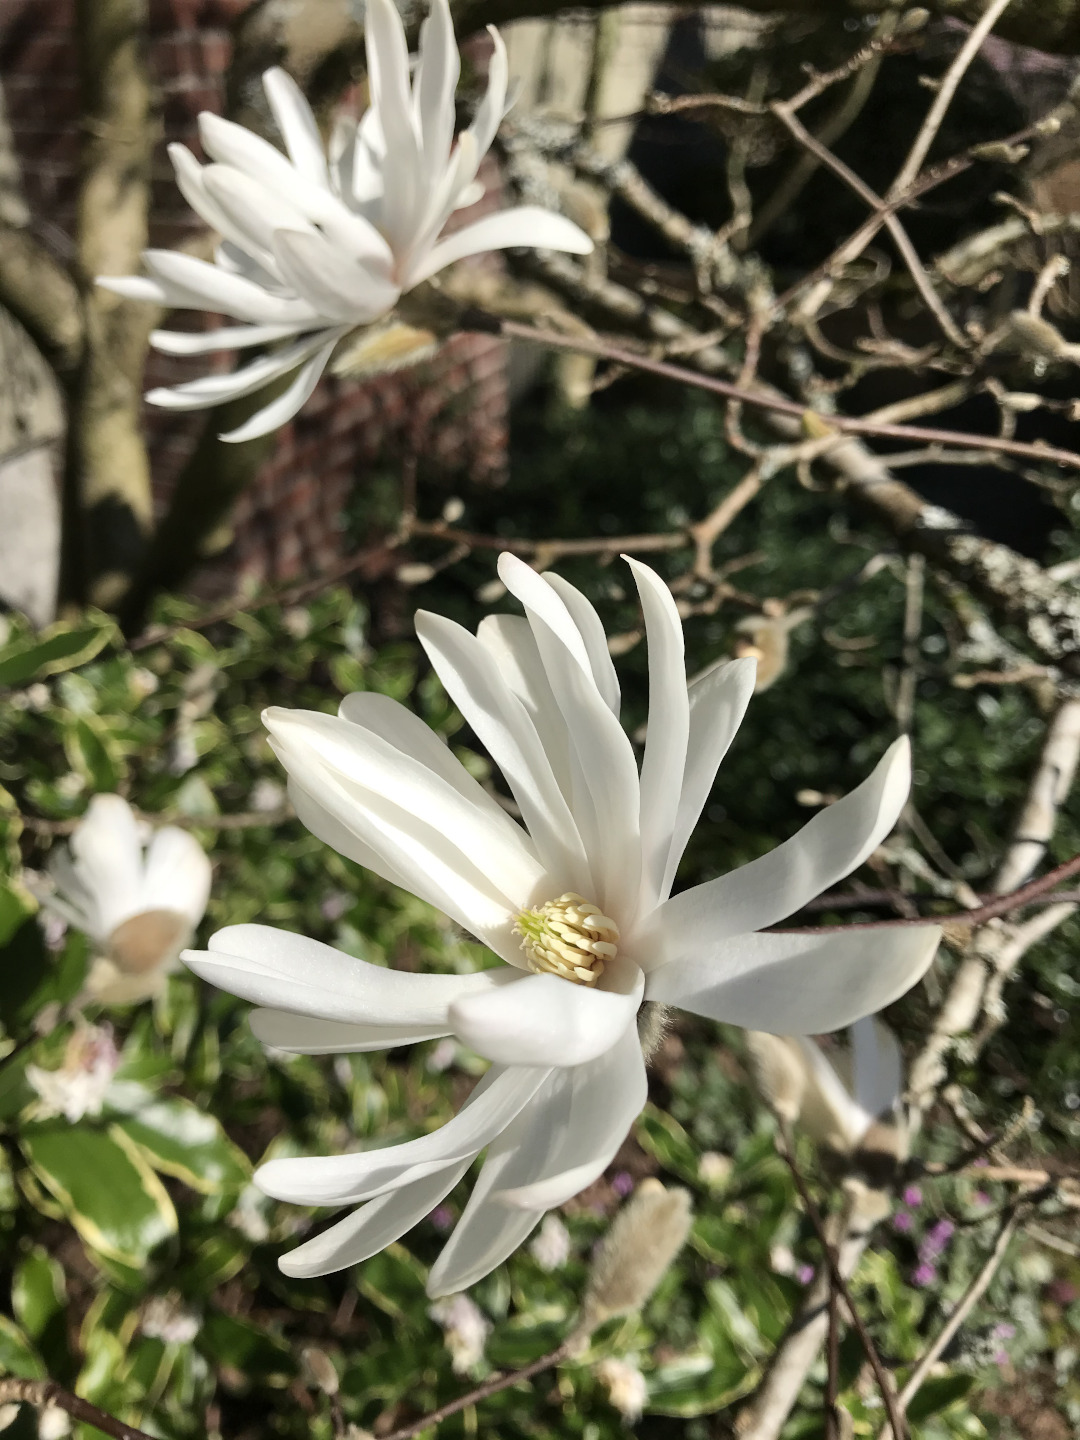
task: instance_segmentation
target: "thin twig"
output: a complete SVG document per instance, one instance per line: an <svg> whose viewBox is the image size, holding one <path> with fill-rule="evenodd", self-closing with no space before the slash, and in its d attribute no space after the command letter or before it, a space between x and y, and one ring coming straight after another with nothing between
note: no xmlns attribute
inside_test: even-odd
<svg viewBox="0 0 1080 1440"><path fill-rule="evenodd" d="M526 1380L560 1363L570 1355L570 1342L563 1342L559 1347L521 1369L497 1374L466 1394L383 1436L381 1440L408 1440L426 1430L433 1428L450 1416L476 1404L494 1394Z"/></svg>
<svg viewBox="0 0 1080 1440"><path fill-rule="evenodd" d="M154 1440L146 1432L119 1420L86 1400L64 1389L55 1381L5 1377L0 1380L0 1404L25 1403L34 1405L40 1409L51 1405L64 1411L80 1422L88 1424L116 1440Z"/></svg>

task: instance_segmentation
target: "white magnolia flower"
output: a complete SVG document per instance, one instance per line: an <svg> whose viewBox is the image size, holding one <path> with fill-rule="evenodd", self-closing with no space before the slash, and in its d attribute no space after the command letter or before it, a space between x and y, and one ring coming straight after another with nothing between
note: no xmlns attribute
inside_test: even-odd
<svg viewBox="0 0 1080 1440"><path fill-rule="evenodd" d="M154 1296L148 1299L143 1306L139 1327L146 1337L160 1339L167 1344L190 1345L199 1333L200 1323L196 1315L186 1309L177 1295L172 1294L165 1296Z"/></svg>
<svg viewBox="0 0 1080 1440"><path fill-rule="evenodd" d="M257 1171L257 1184L275 1198L305 1204L362 1207L281 1260L287 1274L308 1277L352 1265L382 1249L431 1211L486 1147L487 1157L464 1214L430 1274L433 1296L464 1289L511 1254L543 1216L595 1180L606 1169L646 1100L646 1072L635 1021L644 999L749 1028L817 1034L849 1023L902 995L927 970L940 934L933 925L830 933L764 932L859 866L890 833L909 792L909 743L897 740L868 779L773 851L740 869L668 899L679 860L754 688L753 661L723 663L687 688L680 619L668 588L652 570L632 560L650 645L650 717L641 770L619 718L619 688L601 621L585 597L558 575L542 575L504 554L498 572L527 613L487 617L475 635L439 615L418 613L417 633L449 695L501 769L524 820L514 821L418 717L385 696L367 692L346 697L338 715L270 709L263 718L290 777L290 798L307 828L342 853L442 910L496 953L503 965L469 975L401 973L368 964L299 935L251 924L228 927L184 961L204 979L258 1004L251 1025L264 1043L301 1054L364 1051L452 1035L494 1063L457 1116L433 1134L387 1148L319 1158L272 1160Z"/></svg>
<svg viewBox="0 0 1080 1440"><path fill-rule="evenodd" d="M818 1143L845 1154L858 1149L876 1121L895 1122L902 1086L902 1056L894 1035L880 1020L868 1017L858 1020L849 1031L850 1049L827 1054L814 1041L803 1036L751 1035L748 1042L767 1096L786 1118L797 1122Z"/></svg>
<svg viewBox="0 0 1080 1440"><path fill-rule="evenodd" d="M597 1364L595 1371L597 1377L608 1391L608 1399L612 1406L619 1411L628 1424L633 1424L640 1419L648 1396L647 1382L639 1368L631 1361L614 1357L606 1357Z"/></svg>
<svg viewBox="0 0 1080 1440"><path fill-rule="evenodd" d="M256 392L275 378L297 372L287 390L223 439L237 442L267 433L291 418L306 402L338 343L349 331L386 317L402 295L461 258L518 245L588 254L593 244L580 228L558 214L531 205L494 213L440 239L450 215L475 203L484 193L476 175L507 108L507 56L496 31L487 90L470 126L455 140L455 94L461 66L447 0L435 0L423 28L412 82L404 27L392 0L367 0L366 37L371 105L359 123L339 117L326 150L309 106L293 80L278 67L265 73L263 86L288 155L245 128L206 111L199 116L200 140L212 163L203 167L182 144L168 147L181 192L204 221L224 238L213 264L176 251L144 251L148 277L101 277L100 283L124 296L172 307L223 312L238 322L210 333L155 331L150 342L168 354L186 355L287 342L230 375L214 375L147 394L149 402L179 410L204 408Z"/></svg>
<svg viewBox="0 0 1080 1440"><path fill-rule="evenodd" d="M454 1294L439 1300L429 1308L429 1315L444 1330L444 1341L450 1353L454 1372L458 1374L469 1374L483 1359L485 1343L493 1326L475 1303L466 1294Z"/></svg>
<svg viewBox="0 0 1080 1440"><path fill-rule="evenodd" d="M26 1065L26 1078L39 1097L36 1107L37 1118L44 1119L62 1115L73 1125L87 1115L96 1116L101 1113L105 1097L119 1065L119 1056L110 1026L83 1026L76 1029L67 1043L62 1066L55 1070L46 1070L33 1064Z"/></svg>
<svg viewBox="0 0 1080 1440"><path fill-rule="evenodd" d="M138 820L127 802L116 794L95 795L70 840L70 850L57 852L49 865L55 889L39 896L43 905L86 934L100 950L88 976L87 991L96 1000L121 1003L142 999L156 992L205 913L210 888L211 864L199 843L187 832L171 825L155 830L144 850Z"/></svg>

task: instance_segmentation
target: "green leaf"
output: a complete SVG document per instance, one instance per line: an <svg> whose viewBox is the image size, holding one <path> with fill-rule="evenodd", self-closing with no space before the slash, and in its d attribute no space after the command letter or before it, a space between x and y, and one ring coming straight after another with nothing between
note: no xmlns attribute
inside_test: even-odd
<svg viewBox="0 0 1080 1440"><path fill-rule="evenodd" d="M115 626L107 616L100 614L86 623L74 626L60 622L29 638L23 637L0 650L0 686L16 687L57 674L83 664L96 656L115 634Z"/></svg>
<svg viewBox="0 0 1080 1440"><path fill-rule="evenodd" d="M674 1118L650 1103L638 1118L636 1130L637 1137L643 1149L657 1159L666 1170L692 1183L698 1183L699 1158L688 1133Z"/></svg>
<svg viewBox="0 0 1080 1440"><path fill-rule="evenodd" d="M66 1302L66 1290L63 1268L40 1247L35 1247L16 1268L12 1285L12 1306L15 1314L29 1335L35 1340L40 1338L54 1316L62 1311Z"/></svg>
<svg viewBox="0 0 1080 1440"><path fill-rule="evenodd" d="M29 892L19 885L10 880L0 880L0 947L6 946L23 923L37 911L37 904Z"/></svg>
<svg viewBox="0 0 1080 1440"><path fill-rule="evenodd" d="M45 1378L46 1372L44 1365L30 1341L14 1321L0 1313L0 1374L32 1379Z"/></svg>
<svg viewBox="0 0 1080 1440"><path fill-rule="evenodd" d="M712 1413L732 1403L756 1384L760 1372L756 1368L748 1369L733 1353L716 1359L706 1354L681 1356L661 1366L648 1377L649 1397L645 1408L649 1413L685 1418L689 1418Z"/></svg>
<svg viewBox="0 0 1080 1440"><path fill-rule="evenodd" d="M36 1177L61 1206L70 1222L89 1246L107 1258L133 1268L142 1266L156 1246L177 1232L177 1216L168 1195L139 1148L115 1125L105 1132L67 1125L47 1125L26 1129L19 1141Z"/></svg>
<svg viewBox="0 0 1080 1440"><path fill-rule="evenodd" d="M113 793L121 781L121 765L103 733L84 716L76 716L65 726L64 737L65 753L72 771L82 776L93 790L100 793Z"/></svg>
<svg viewBox="0 0 1080 1440"><path fill-rule="evenodd" d="M249 1383L260 1381L275 1387L285 1387L295 1372L295 1363L288 1349L274 1336L250 1323L219 1312L211 1312L205 1318L196 1343L201 1351L217 1366L228 1365Z"/></svg>
<svg viewBox="0 0 1080 1440"><path fill-rule="evenodd" d="M907 1415L912 1422L918 1423L944 1410L965 1396L973 1387L976 1377L971 1374L954 1374L926 1380L908 1406Z"/></svg>
<svg viewBox="0 0 1080 1440"><path fill-rule="evenodd" d="M199 1192L209 1194L243 1186L250 1179L251 1167L245 1156L228 1138L217 1120L183 1098L158 1101L117 1122L117 1126L141 1151L154 1169L177 1178Z"/></svg>

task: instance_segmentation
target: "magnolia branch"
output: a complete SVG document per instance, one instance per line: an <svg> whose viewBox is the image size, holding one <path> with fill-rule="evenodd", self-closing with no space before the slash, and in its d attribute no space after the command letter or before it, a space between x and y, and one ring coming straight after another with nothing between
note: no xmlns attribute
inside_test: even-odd
<svg viewBox="0 0 1080 1440"><path fill-rule="evenodd" d="M552 1351L518 1370L499 1373L469 1392L405 1425L383 1435L382 1440L408 1440L437 1425L447 1418L482 1401L494 1394L527 1380L559 1364L571 1354L571 1343L566 1341Z"/></svg>
<svg viewBox="0 0 1080 1440"><path fill-rule="evenodd" d="M145 1432L118 1419L78 1396L66 1390L54 1381L7 1377L0 1379L0 1404L27 1403L42 1409L51 1406L64 1411L76 1421L87 1424L116 1440L155 1440Z"/></svg>

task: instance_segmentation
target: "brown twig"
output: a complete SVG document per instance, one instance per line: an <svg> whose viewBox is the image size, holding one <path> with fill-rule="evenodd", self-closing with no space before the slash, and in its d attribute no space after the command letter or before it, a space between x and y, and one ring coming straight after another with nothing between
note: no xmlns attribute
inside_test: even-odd
<svg viewBox="0 0 1080 1440"><path fill-rule="evenodd" d="M75 1420L89 1425L116 1440L154 1440L147 1433L118 1419L78 1396L64 1389L55 1381L6 1377L0 1379L0 1404L27 1403L42 1408L50 1405L63 1410Z"/></svg>
<svg viewBox="0 0 1080 1440"><path fill-rule="evenodd" d="M424 1431L434 1428L446 1418L522 1381L528 1380L562 1362L570 1353L570 1342L563 1342L560 1346L521 1369L497 1374L466 1394L383 1436L381 1440L408 1440Z"/></svg>

